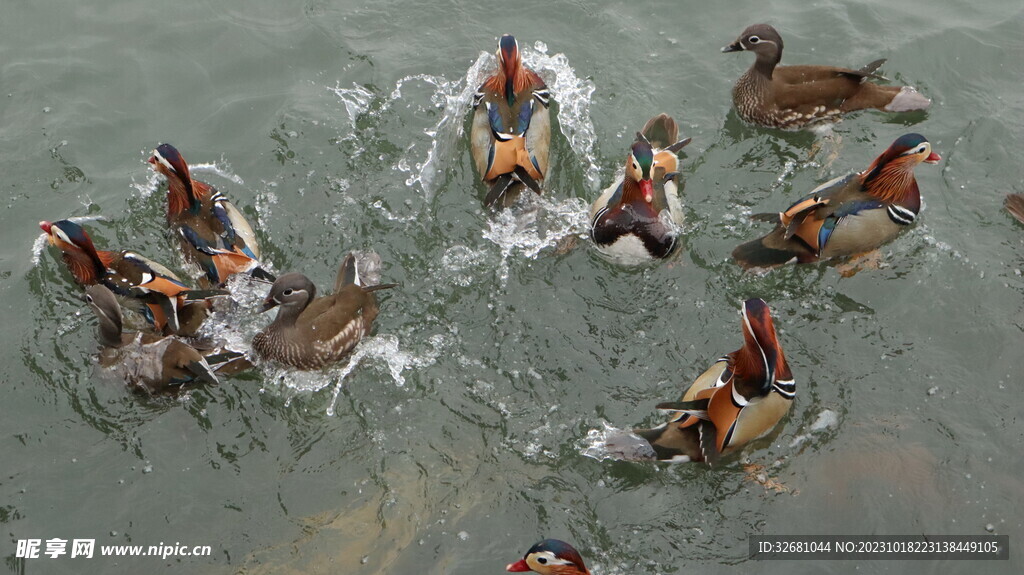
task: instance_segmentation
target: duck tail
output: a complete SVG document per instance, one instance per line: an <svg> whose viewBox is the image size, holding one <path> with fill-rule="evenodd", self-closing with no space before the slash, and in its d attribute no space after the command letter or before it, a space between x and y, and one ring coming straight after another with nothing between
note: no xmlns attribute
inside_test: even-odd
<svg viewBox="0 0 1024 575"><path fill-rule="evenodd" d="M276 282L276 276L269 272L259 265L258 265L250 271L250 275L255 278L270 283Z"/></svg>
<svg viewBox="0 0 1024 575"><path fill-rule="evenodd" d="M338 269L334 285L334 293L338 292L345 286L353 284L358 286L362 285L357 266L357 261L355 255L351 252L346 255Z"/></svg>
<svg viewBox="0 0 1024 575"><path fill-rule="evenodd" d="M732 256L738 264L747 269L754 268L769 268L779 266L798 259L798 255L792 251L768 247L765 243L766 236L740 245L732 251Z"/></svg>
<svg viewBox="0 0 1024 575"><path fill-rule="evenodd" d="M1015 193L1007 194L1004 205L1008 212L1015 218L1022 223L1024 223L1024 194Z"/></svg>
<svg viewBox="0 0 1024 575"><path fill-rule="evenodd" d="M677 144L678 128L674 119L666 114L663 113L650 119L644 126L641 131L650 143L653 148L660 149L665 149L673 145Z"/></svg>
<svg viewBox="0 0 1024 575"><path fill-rule="evenodd" d="M932 101L919 93L915 88L908 86L903 86L884 107L884 111L895 112L902 112L927 109L930 105Z"/></svg>
<svg viewBox="0 0 1024 575"><path fill-rule="evenodd" d="M689 461L700 461L704 459L700 444L700 439L696 425L680 428L679 424L670 423L649 429L634 429L633 433L648 442L651 446L659 460L673 460L678 462Z"/></svg>

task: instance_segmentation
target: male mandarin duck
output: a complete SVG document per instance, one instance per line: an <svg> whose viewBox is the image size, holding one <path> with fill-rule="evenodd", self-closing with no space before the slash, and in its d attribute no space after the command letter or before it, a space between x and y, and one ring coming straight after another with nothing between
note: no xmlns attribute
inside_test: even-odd
<svg viewBox="0 0 1024 575"><path fill-rule="evenodd" d="M762 299L754 298L743 303L742 314L743 347L719 359L690 385L679 401L659 404L656 409L674 412L668 422L656 428L633 431L652 445L658 459L681 461L706 461L713 464L721 454L729 452L770 432L789 409L796 394L795 382L778 340L769 308Z"/></svg>
<svg viewBox="0 0 1024 575"><path fill-rule="evenodd" d="M892 112L926 109L931 102L910 86L882 86L869 82L867 78L884 79L874 73L886 60L877 60L858 70L827 66L777 66L782 59L783 41L777 31L769 24L757 24L747 27L735 42L722 48L722 52L753 51L756 55L756 60L749 70L739 78L733 89L733 102L741 118L750 123L772 128L795 130L816 124L840 121L843 114L857 110L872 108Z"/></svg>
<svg viewBox="0 0 1024 575"><path fill-rule="evenodd" d="M636 138L627 157L624 174L602 193L590 208L591 238L602 253L624 261L647 260L668 257L676 246L678 227L682 225L683 215L678 193L682 183L676 153L690 142L691 138L677 141L678 129L675 121L664 113L649 120Z"/></svg>
<svg viewBox="0 0 1024 575"><path fill-rule="evenodd" d="M1024 194L1012 193L1007 195L1004 201L1004 206L1011 215L1020 222L1024 224Z"/></svg>
<svg viewBox="0 0 1024 575"><path fill-rule="evenodd" d="M232 274L249 273L255 277L269 281L276 279L259 265L260 250L254 232L242 213L217 190L207 183L191 178L188 166L176 148L166 143L158 146L148 161L168 182L168 199L167 222L171 229L180 236L180 243L187 259L198 264L212 285L223 285Z"/></svg>
<svg viewBox="0 0 1024 575"><path fill-rule="evenodd" d="M471 149L477 169L489 189L484 201L484 206L490 206L500 201L502 205L509 205L525 186L540 194L540 182L547 174L551 125L549 111L550 93L544 81L534 72L524 66L516 39L507 33L500 38L497 51L498 69L484 81L474 95L473 104L474 113L471 134Z"/></svg>
<svg viewBox="0 0 1024 575"><path fill-rule="evenodd" d="M776 228L764 237L738 246L731 255L745 268L777 266L792 261L805 263L838 256L861 254L872 250L891 240L916 220L921 204L919 188L914 175L914 168L922 162L934 164L941 160L940 155L932 151L930 143L920 134L907 134L899 138L864 171L838 178L823 184L779 214L758 214L755 219L767 219L776 223Z"/></svg>
<svg viewBox="0 0 1024 575"><path fill-rule="evenodd" d="M591 575L579 552L568 543L554 539L545 539L532 546L520 561L507 565L506 572L534 572L543 575Z"/></svg>
<svg viewBox="0 0 1024 575"><path fill-rule="evenodd" d="M263 305L263 312L281 306L273 322L253 338L252 346L261 357L274 360L304 370L316 369L339 360L352 350L359 341L370 332L372 324L379 311L373 291L394 287L394 283L366 287L362 286L358 275L355 256L350 253L342 263L337 274L332 295L316 298L316 287L307 277L299 273L284 274L275 281Z"/></svg>
<svg viewBox="0 0 1024 575"><path fill-rule="evenodd" d="M213 290L203 292L191 290L169 269L139 254L127 250L115 252L97 250L88 234L82 226L68 219L55 222L40 221L40 227L48 236L49 242L61 251L63 260L77 283L83 287L101 283L118 295L138 300L138 310L156 329L186 335L194 333L208 313L207 302L201 300L205 297L227 293Z"/></svg>
<svg viewBox="0 0 1024 575"><path fill-rule="evenodd" d="M115 296L105 285L95 284L87 287L84 299L99 320L98 341L103 347L100 356L100 365L117 371L133 389L154 394L179 391L188 384L203 382L216 384L220 382L215 373L222 365L245 358L241 353L228 352L205 356L200 351L172 336L165 337L156 335L122 331L122 314Z"/></svg>

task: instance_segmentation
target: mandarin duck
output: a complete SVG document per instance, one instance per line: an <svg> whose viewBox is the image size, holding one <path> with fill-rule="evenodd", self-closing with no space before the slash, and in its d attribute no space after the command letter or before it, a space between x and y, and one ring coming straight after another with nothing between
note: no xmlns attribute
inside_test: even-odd
<svg viewBox="0 0 1024 575"><path fill-rule="evenodd" d="M275 281L263 305L263 312L281 306L273 323L254 336L252 347L262 358L274 360L302 370L316 369L337 361L349 353L362 338L369 333L379 310L373 291L394 287L394 283L365 287L361 285L354 255L349 254L342 263L336 276L333 295L317 298L315 285L305 276L299 273L284 274Z"/></svg>
<svg viewBox="0 0 1024 575"><path fill-rule="evenodd" d="M624 174L602 193L590 208L590 236L601 252L619 260L630 262L668 257L677 245L678 228L683 223L683 213L678 193L682 183L676 153L690 142L691 138L677 141L678 131L676 122L669 116L662 114L649 120L637 136L626 159Z"/></svg>
<svg viewBox="0 0 1024 575"><path fill-rule="evenodd" d="M522 560L506 565L506 572L534 572L543 575L591 575L579 552L568 543L554 539L545 539L535 544L527 551Z"/></svg>
<svg viewBox="0 0 1024 575"><path fill-rule="evenodd" d="M913 169L922 162L934 164L941 160L940 155L932 151L930 143L920 134L907 134L900 137L865 170L826 182L779 214L758 214L753 218L776 223L776 228L764 237L738 246L731 254L742 267L772 267L793 261L805 263L838 256L861 254L872 250L891 240L915 221L921 205L920 193Z"/></svg>
<svg viewBox="0 0 1024 575"><path fill-rule="evenodd" d="M78 284L84 286L103 284L118 295L135 301L134 309L140 312L157 330L183 335L193 335L208 314L209 306L205 298L229 293L221 290L192 291L168 268L132 251L98 251L88 234L82 226L68 219L55 222L40 221L40 228L47 234L49 242L61 251L62 259Z"/></svg>
<svg viewBox="0 0 1024 575"><path fill-rule="evenodd" d="M1022 223L1024 223L1024 194L1016 193L1012 193L1007 195L1004 201L1004 206L1009 213L1017 220Z"/></svg>
<svg viewBox="0 0 1024 575"><path fill-rule="evenodd" d="M762 299L752 298L743 303L742 311L743 347L721 358L696 379L677 402L668 402L657 405L657 409L673 412L669 421L657 428L633 430L635 434L649 442L658 459L678 461L706 461L712 465L721 454L730 452L770 432L790 408L796 393L795 382L778 340L768 306Z"/></svg>
<svg viewBox="0 0 1024 575"><path fill-rule="evenodd" d="M886 60L877 60L858 70L827 66L778 66L783 53L783 42L777 31L769 24L757 24L746 28L736 41L722 48L722 52L752 51L757 55L754 64L737 81L732 92L734 105L741 118L750 123L766 127L794 130L817 124L841 121L843 114L857 110L872 108L892 112L902 112L927 108L931 102L910 86L882 86L869 82L868 78L885 79L874 73Z"/></svg>
<svg viewBox="0 0 1024 575"><path fill-rule="evenodd" d="M216 286L223 285L233 273L248 273L257 278L271 282L276 278L259 265L260 250L252 228L241 212L220 192L207 183L191 178L188 165L175 147L166 143L158 146L148 161L168 182L167 197L168 201L167 222L172 231L178 235L182 249L187 259L200 267L209 283Z"/></svg>
<svg viewBox="0 0 1024 575"><path fill-rule="evenodd" d="M242 354L234 352L203 353L173 336L164 336L123 331L121 309L113 293L103 283L87 286L84 299L99 320L97 339L103 348L100 354L100 366L116 370L134 390L154 394L181 391L187 384L203 382L215 384L219 383L216 372L226 365L239 361L247 363Z"/></svg>
<svg viewBox="0 0 1024 575"><path fill-rule="evenodd" d="M472 106L474 110L471 133L471 151L479 173L489 189L483 203L489 207L500 201L502 205L510 205L525 186L541 194L540 182L547 174L551 126L549 110L550 93L544 81L534 72L523 65L518 43L514 37L506 34L499 39L497 53L498 69L481 84L474 96Z"/></svg>

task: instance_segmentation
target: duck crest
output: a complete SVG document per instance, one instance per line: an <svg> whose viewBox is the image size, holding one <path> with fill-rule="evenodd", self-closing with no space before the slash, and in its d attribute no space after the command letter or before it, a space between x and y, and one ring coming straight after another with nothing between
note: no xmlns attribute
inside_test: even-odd
<svg viewBox="0 0 1024 575"><path fill-rule="evenodd" d="M920 193L915 176L914 169L919 162L915 156L906 154L916 147L927 143L923 136L916 134L907 134L896 140L886 151L873 161L869 168L862 174L864 190L885 203L899 204L911 209L916 213L920 206Z"/></svg>
<svg viewBox="0 0 1024 575"><path fill-rule="evenodd" d="M198 214L201 208L202 199L207 195L209 186L192 180L188 166L184 159L174 146L165 143L158 146L149 161L168 181L168 217L182 213L187 209L194 214Z"/></svg>
<svg viewBox="0 0 1024 575"><path fill-rule="evenodd" d="M502 94L510 107L515 106L515 95L534 85L544 84L537 74L522 65L522 59L517 40L513 36L506 34L499 41L498 49L496 53L499 63L495 74L486 80L483 86L487 90Z"/></svg>

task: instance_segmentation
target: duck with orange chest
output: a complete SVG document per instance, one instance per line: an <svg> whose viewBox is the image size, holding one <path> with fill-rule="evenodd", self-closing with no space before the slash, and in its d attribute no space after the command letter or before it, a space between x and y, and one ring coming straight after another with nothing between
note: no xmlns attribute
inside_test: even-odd
<svg viewBox="0 0 1024 575"><path fill-rule="evenodd" d="M924 137L918 134L908 134L899 138L864 171L837 178L818 187L780 213L754 215L755 219L776 223L775 229L763 237L738 246L732 254L737 263L746 268L770 268L791 262L806 263L834 257L865 254L892 240L915 221L921 206L920 191L913 171L919 163L937 164L941 159Z"/></svg>
<svg viewBox="0 0 1024 575"><path fill-rule="evenodd" d="M186 259L198 265L211 285L218 286L224 285L230 276L237 273L248 273L257 278L272 282L276 278L261 267L259 246L253 229L239 210L220 192L208 184L192 178L187 163L174 146L165 143L158 146L148 161L156 171L167 179L168 189L167 224L178 237Z"/></svg>
<svg viewBox="0 0 1024 575"><path fill-rule="evenodd" d="M483 202L485 206L498 205L509 206L525 188L541 194L541 182L547 175L551 129L549 108L551 95L544 81L533 71L523 65L518 43L512 35L506 34L499 39L497 52L498 68L481 85L474 96L471 136L471 151L479 174L489 189Z"/></svg>
<svg viewBox="0 0 1024 575"><path fill-rule="evenodd" d="M886 60L877 60L858 70L820 65L780 66L784 43L776 29L768 24L756 24L746 28L736 41L722 48L722 52L753 51L756 56L754 64L737 81L732 92L734 105L741 118L749 123L771 128L795 130L821 124L839 122L846 113L864 109L875 109L891 112L902 112L927 109L931 102L910 86L883 86L873 83L871 79L885 79L875 73Z"/></svg>
<svg viewBox="0 0 1024 575"><path fill-rule="evenodd" d="M133 251L109 251L97 250L90 236L82 226L70 220L61 220L56 222L40 221L40 227L47 235L49 242L61 251L62 259L76 282L82 286L102 284L118 295L139 303L132 308L140 312L157 330L184 335L193 335L207 315L209 306L204 298L228 293L220 290L195 291L190 289L168 268Z"/></svg>
<svg viewBox="0 0 1024 575"><path fill-rule="evenodd" d="M796 395L796 385L777 336L770 310L764 300L753 298L743 303L742 310L743 347L719 359L693 382L678 401L658 404L657 409L672 412L669 422L655 428L634 430L635 434L647 441L653 449L657 459L675 461L703 461L714 464L722 454L731 452L771 431L788 411Z"/></svg>

